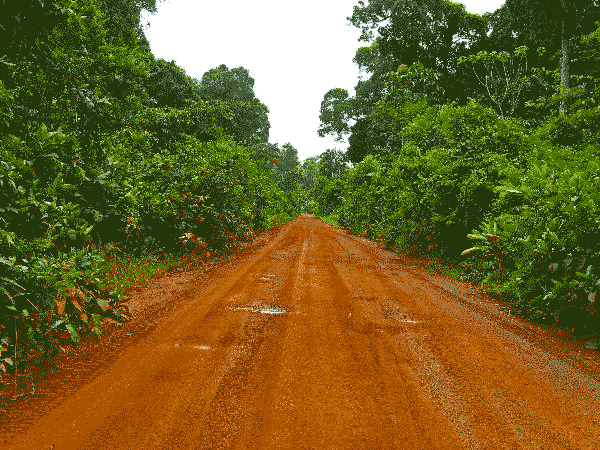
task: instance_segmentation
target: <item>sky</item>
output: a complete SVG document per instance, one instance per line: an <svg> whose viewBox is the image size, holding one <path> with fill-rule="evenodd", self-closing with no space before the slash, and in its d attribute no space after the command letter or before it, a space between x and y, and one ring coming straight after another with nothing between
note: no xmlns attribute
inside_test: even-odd
<svg viewBox="0 0 600 450"><path fill-rule="evenodd" d="M346 150L348 142L337 142L331 137L318 137L320 107L324 94L332 88L344 88L353 96L359 74L358 68L352 61L357 49L367 43L358 41L361 32L347 20L359 0L308 0L294 3L277 0L230 0L226 2L189 0L157 0L158 12L152 15L144 11L141 22L155 57L169 61L173 60L192 77L200 80L205 72L222 64L230 68L245 67L255 80L254 93L269 109L270 133L269 142L281 145L290 142L297 150L301 161L311 156L317 156L328 149ZM498 9L505 0L462 0L468 12L480 14Z"/></svg>

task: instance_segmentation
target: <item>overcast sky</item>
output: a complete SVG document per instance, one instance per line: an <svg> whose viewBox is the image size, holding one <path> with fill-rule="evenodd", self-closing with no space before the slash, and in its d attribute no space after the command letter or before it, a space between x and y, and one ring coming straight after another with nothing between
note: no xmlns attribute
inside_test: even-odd
<svg viewBox="0 0 600 450"><path fill-rule="evenodd" d="M159 0L157 14L142 14L142 24L150 23L145 29L154 56L169 61L173 60L192 77L199 79L209 69L225 64L229 69L244 66L255 80L254 93L270 109L269 120L271 125L269 142L281 145L289 141L297 150L301 160L318 155L330 148L347 149L347 143L337 143L330 137L320 138L317 134L320 105L326 91L336 87L344 88L353 96L359 70L352 60L357 48L366 44L357 40L361 32L346 20L352 13L353 6L358 4L358 0L306 0L302 2L287 2L279 0L231 0L227 1ZM496 10L505 0L462 0L467 11L480 14Z"/></svg>

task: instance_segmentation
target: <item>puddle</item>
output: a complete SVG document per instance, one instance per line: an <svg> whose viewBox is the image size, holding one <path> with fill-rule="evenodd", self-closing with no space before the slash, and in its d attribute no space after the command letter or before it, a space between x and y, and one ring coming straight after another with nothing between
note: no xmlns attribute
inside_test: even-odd
<svg viewBox="0 0 600 450"><path fill-rule="evenodd" d="M271 306L265 305L267 306L261 306L256 308L248 307L227 308L228 311L246 310L248 311L261 313L266 314L282 314L287 312L286 310L280 307Z"/></svg>
<svg viewBox="0 0 600 450"><path fill-rule="evenodd" d="M255 310L255 312L265 313L270 314L281 314L286 312L283 308L279 307L263 306Z"/></svg>
<svg viewBox="0 0 600 450"><path fill-rule="evenodd" d="M184 348L189 347L196 349L205 350L210 350L210 346L204 345L192 345L188 347L187 345L184 345ZM180 348L182 347L180 343L178 342L177 341L174 345L175 348Z"/></svg>
<svg viewBox="0 0 600 450"><path fill-rule="evenodd" d="M266 274L258 279L261 281L273 281L273 277L277 276L274 274Z"/></svg>

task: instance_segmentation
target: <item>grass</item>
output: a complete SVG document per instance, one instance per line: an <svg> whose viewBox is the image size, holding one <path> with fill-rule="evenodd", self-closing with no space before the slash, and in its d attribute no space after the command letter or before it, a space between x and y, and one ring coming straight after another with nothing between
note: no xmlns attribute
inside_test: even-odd
<svg viewBox="0 0 600 450"><path fill-rule="evenodd" d="M169 255L162 257L151 254L136 257L126 254L119 254L104 250L102 251L105 261L99 264L99 272L97 276L109 291L126 298L127 293L136 288L144 287L154 278L165 275L174 269L193 266L207 261L209 255L217 257L225 257L230 260L239 256L236 251L236 244L222 251L210 250L209 254L202 251L198 253L183 253L176 255ZM266 232L272 229L281 227L293 219L283 214L273 218L261 232ZM253 232L247 239L253 240L257 237Z"/></svg>
<svg viewBox="0 0 600 450"><path fill-rule="evenodd" d="M338 216L332 214L328 216L317 216L320 220L329 225L333 227L338 228L340 227L338 223Z"/></svg>
<svg viewBox="0 0 600 450"><path fill-rule="evenodd" d="M105 256L105 261L99 265L99 270L98 277L109 290L120 296L126 296L127 293L134 288L147 285L152 278L162 275L189 262L189 258L182 259L171 256L163 258L153 255L146 255L139 257L135 257L131 255L119 255L108 252Z"/></svg>
<svg viewBox="0 0 600 450"><path fill-rule="evenodd" d="M418 258L419 261L426 267L433 270L437 273L459 280L464 274L463 270L455 265L441 260L438 256L427 256L424 258Z"/></svg>

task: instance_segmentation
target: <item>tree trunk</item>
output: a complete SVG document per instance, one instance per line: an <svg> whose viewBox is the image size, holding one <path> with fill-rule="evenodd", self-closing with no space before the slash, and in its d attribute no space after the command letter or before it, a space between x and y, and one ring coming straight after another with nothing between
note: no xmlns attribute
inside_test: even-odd
<svg viewBox="0 0 600 450"><path fill-rule="evenodd" d="M561 85L564 86L568 91L569 87L569 40L565 34L565 20L563 16L562 25L562 46L561 69ZM568 111L568 107L565 101L562 101L560 108L560 113L566 115Z"/></svg>

